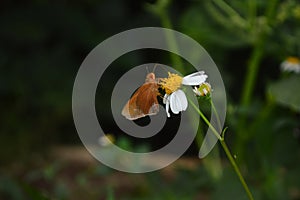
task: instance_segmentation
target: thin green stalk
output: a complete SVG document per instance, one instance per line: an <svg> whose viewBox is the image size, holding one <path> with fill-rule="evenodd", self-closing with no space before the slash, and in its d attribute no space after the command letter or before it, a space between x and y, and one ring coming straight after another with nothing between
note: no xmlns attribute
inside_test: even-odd
<svg viewBox="0 0 300 200"><path fill-rule="evenodd" d="M237 11L235 11L232 7L222 0L213 0L219 7L221 9L225 12L230 16L235 16L239 18L240 18L240 20L244 21L244 20Z"/></svg>
<svg viewBox="0 0 300 200"><path fill-rule="evenodd" d="M197 112L208 126L212 131L216 137L217 137L221 144L225 152L225 153L234 169L234 170L238 177L245 191L246 191L247 195L250 200L254 200L253 196L248 186L237 165L226 143L224 137L224 133L221 138L220 134L216 131L216 130L211 124L205 116L197 106L189 99L188 98L189 103L194 107Z"/></svg>
<svg viewBox="0 0 300 200"><path fill-rule="evenodd" d="M255 0L248 0L249 10L248 16L249 24L252 26L250 27L255 29L256 27L255 28L255 23L257 12L257 1Z"/></svg>
<svg viewBox="0 0 300 200"><path fill-rule="evenodd" d="M237 165L234 158L233 157L230 151L227 146L226 141L225 143L224 137L220 142L228 158L236 173L247 194L249 199L252 200L254 200L253 196L247 184L244 179L244 178L241 173L238 166Z"/></svg>
<svg viewBox="0 0 300 200"><path fill-rule="evenodd" d="M247 108L252 100L253 91L256 81L259 68L263 55L264 52L263 49L266 40L261 37L260 40L259 40L254 49L250 58L250 62L249 62L246 74L246 77L244 85L242 92L241 104L243 108ZM238 132L234 150L239 153L241 160L244 158L244 147L247 142L248 133L248 129L245 129L247 122L247 116L244 114L240 117L237 129Z"/></svg>
<svg viewBox="0 0 300 200"><path fill-rule="evenodd" d="M241 27L245 27L247 26L247 22L246 21L240 14L224 1L222 0L213 0L216 5L218 5L218 7L222 10L233 20L235 20L231 22L233 22L237 25Z"/></svg>
<svg viewBox="0 0 300 200"><path fill-rule="evenodd" d="M265 27L261 27L263 31L259 32L257 36L256 41L254 44L254 48L249 61L247 68L246 76L243 89L242 91L241 100L240 104L246 109L252 101L253 93L260 65L263 57L264 51L264 47L268 38L269 33ZM240 117L238 128L237 130L238 134L237 133L236 151L239 152L241 158L243 158L243 148L247 141L247 137L249 130L245 130L247 119L245 114ZM263 26L271 26L272 22L278 0L270 0L267 9L265 13L266 19L266 24Z"/></svg>
<svg viewBox="0 0 300 200"><path fill-rule="evenodd" d="M109 200L114 200L115 199L114 194L113 188L110 184L107 188L107 195L106 199Z"/></svg>
<svg viewBox="0 0 300 200"><path fill-rule="evenodd" d="M213 111L217 119L218 129L220 132L222 129L220 119L216 109L213 102L211 98L210 99L210 103Z"/></svg>
<svg viewBox="0 0 300 200"><path fill-rule="evenodd" d="M264 52L263 49L265 43L265 39L261 38L263 37L262 35L260 39L257 43L251 55L246 74L246 80L245 78L244 86L242 92L241 104L243 108L247 108L252 100L253 91L256 81L259 68L263 55ZM248 134L246 133L249 132L245 129L247 122L247 118L245 114L240 117L237 129L238 132L235 146L235 150L239 153L241 159L243 159L244 149L245 144L247 141Z"/></svg>
<svg viewBox="0 0 300 200"><path fill-rule="evenodd" d="M166 32L166 39L167 43L171 50L175 52L179 52L179 49L175 38L173 33L171 32ZM170 54L170 57L173 65L177 67L174 67L182 73L185 73L181 59L178 55L174 54ZM161 12L160 15L162 26L166 28L173 29L170 19L166 11L165 12Z"/></svg>
<svg viewBox="0 0 300 200"><path fill-rule="evenodd" d="M265 43L263 42L265 41L263 38L259 40L259 41L255 47L252 54L250 58L250 61L248 65L244 87L242 91L242 95L241 102L242 106L248 106L252 99L253 89L254 88L257 77L257 75L261 60L264 52L263 49Z"/></svg>
<svg viewBox="0 0 300 200"><path fill-rule="evenodd" d="M264 51L263 47L264 47L267 37L267 32L263 30L257 37L253 52L250 58L250 61L248 65L243 91L241 99L241 103L243 106L247 106L251 102L252 98L253 91L257 77L258 70L261 62ZM273 17L277 3L278 0L271 0L273 1L269 1L269 5L265 15L267 18L267 23L264 25L266 26L270 25L273 19Z"/></svg>
<svg viewBox="0 0 300 200"><path fill-rule="evenodd" d="M205 1L204 4L206 7L206 8L211 15L218 23L223 25L224 26L228 29L231 29L235 27L236 26L232 23L229 23L229 21L228 16L225 16L225 14L220 12L216 7L211 1Z"/></svg>
<svg viewBox="0 0 300 200"><path fill-rule="evenodd" d="M161 23L163 28L173 29L173 28L168 12L168 5L169 7L171 1L167 0L159 0L154 4L146 4L147 6L146 8L158 17L160 18ZM176 39L173 33L171 32L165 32L166 34L166 40L167 44L172 51L175 52L179 52L179 50ZM173 66L182 73L186 73L181 59L178 55L174 54L170 54L170 58Z"/></svg>
<svg viewBox="0 0 300 200"><path fill-rule="evenodd" d="M218 146L216 146L217 148L212 149L212 150L209 155L207 155L203 161L203 164L208 173L214 181L219 181L223 173L222 165L221 161L220 152ZM199 124L195 140L198 147L200 148L202 144L204 138L202 126L206 126L202 123L199 123ZM192 114L197 115L193 117L199 117L199 115L195 113Z"/></svg>
<svg viewBox="0 0 300 200"><path fill-rule="evenodd" d="M194 107L197 112L201 117L204 121L209 127L217 138L220 140L224 140L223 139L218 132L211 124L205 116L197 106L189 99L188 98L189 103Z"/></svg>

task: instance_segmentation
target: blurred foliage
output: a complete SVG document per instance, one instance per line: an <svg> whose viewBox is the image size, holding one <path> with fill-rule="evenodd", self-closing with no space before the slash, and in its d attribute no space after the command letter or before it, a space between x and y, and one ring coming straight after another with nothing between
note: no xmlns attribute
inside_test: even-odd
<svg viewBox="0 0 300 200"><path fill-rule="evenodd" d="M270 96L274 98L274 100L280 104L285 105L291 108L291 109L295 109L298 113L300 110L300 97L299 88L295 87L300 85L300 76L298 75L294 75L296 76L289 77L281 80L277 82L270 85L268 89L269 89Z"/></svg>
<svg viewBox="0 0 300 200"><path fill-rule="evenodd" d="M141 15L139 9L142 3L136 3L131 6L122 1L81 1L74 3L64 1L58 2L46 1L14 2L1 2L0 11L0 23L1 27L0 38L0 63L1 71L0 75L1 119L2 124L0 130L1 135L0 145L2 149L1 153L2 161L15 159L13 155L23 157L34 151L48 150L43 148L56 143L80 143L72 123L71 102L72 86L78 69L81 63L90 50L111 34L117 33L131 27L136 27L138 22L144 24L143 20L147 21L152 16L141 16L138 21L135 17ZM108 13L107 10L114 10Z"/></svg>
<svg viewBox="0 0 300 200"><path fill-rule="evenodd" d="M116 0L61 1L33 0L28 2L12 1L1 1L0 6L0 97L1 101L0 152L0 199L72 199L76 198L103 199L240 199L246 198L236 176L225 160L223 176L217 180L212 179L202 165L193 170L178 169L174 178L166 181L164 175L157 172L144 175L146 181L135 184L136 176L132 175L125 184L115 185L125 175L102 166L82 168L72 163L60 163L56 159L39 164L39 156L43 155L56 145L81 144L72 121L71 105L72 87L79 66L89 52L99 43L112 35L128 29L146 26L160 26L172 28L190 36L197 41L207 50L218 66L225 83L228 99L227 124L228 128L226 139L238 161L256 199L300 199L299 167L300 155L299 74L283 77L279 69L280 63L288 56L300 57L300 3L295 0L253 0L241 1L237 0L181 1L160 0L156 1L126 1ZM99 82L99 88L104 95L96 100L105 107L110 102L103 98L109 95L115 79L132 66L148 62L169 64L177 63L178 67L185 63L175 56L164 52L150 52L143 53L133 52L118 59L106 73L114 75ZM118 137L117 143L124 149L138 149L142 152L147 151L150 146L136 145L128 138ZM104 122L109 133L118 134L119 131L109 119L110 113L104 109ZM112 177L118 181L104 181Z"/></svg>

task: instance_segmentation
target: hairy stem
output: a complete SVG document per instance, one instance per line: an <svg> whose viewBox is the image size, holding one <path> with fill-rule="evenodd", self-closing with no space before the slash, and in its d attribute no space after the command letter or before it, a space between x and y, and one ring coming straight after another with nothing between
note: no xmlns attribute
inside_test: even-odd
<svg viewBox="0 0 300 200"><path fill-rule="evenodd" d="M246 191L247 195L250 200L254 200L253 196L243 176L240 171L238 166L235 161L226 143L224 138L224 134L223 133L221 138L221 136L211 124L209 121L199 108L189 99L188 98L189 102L201 117L208 126L212 131L216 137L217 137L221 144L225 152L225 153L234 169L234 170L238 177L245 191Z"/></svg>
<svg viewBox="0 0 300 200"><path fill-rule="evenodd" d="M235 160L232 155L230 151L227 146L226 141L225 143L224 137L220 142L229 160L235 171L235 172L237 175L243 187L246 192L248 197L250 200L254 200L253 196L246 182L245 181L245 180L239 169L239 168L236 163Z"/></svg>

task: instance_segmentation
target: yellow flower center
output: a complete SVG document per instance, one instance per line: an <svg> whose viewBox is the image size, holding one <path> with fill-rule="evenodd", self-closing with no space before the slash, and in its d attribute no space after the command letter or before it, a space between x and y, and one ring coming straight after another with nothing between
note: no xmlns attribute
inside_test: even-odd
<svg viewBox="0 0 300 200"><path fill-rule="evenodd" d="M288 62L292 64L299 64L300 62L299 58L295 57L289 57L285 60Z"/></svg>
<svg viewBox="0 0 300 200"><path fill-rule="evenodd" d="M174 92L180 88L182 81L183 78L180 76L176 74L168 72L168 78L163 78L160 80L160 84L165 91L168 95Z"/></svg>

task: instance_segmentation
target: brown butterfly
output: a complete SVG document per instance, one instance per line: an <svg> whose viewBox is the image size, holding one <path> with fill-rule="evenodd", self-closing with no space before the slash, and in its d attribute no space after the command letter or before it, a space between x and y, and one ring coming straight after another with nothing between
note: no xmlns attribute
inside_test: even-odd
<svg viewBox="0 0 300 200"><path fill-rule="evenodd" d="M129 100L124 107L122 111L122 115L126 117L127 119L131 120L135 120L146 116L153 115L157 114L159 110L159 104L157 98L159 94L158 88L159 88L156 78L154 73L148 73L146 77L145 82L141 87L137 89L137 90Z"/></svg>

